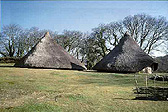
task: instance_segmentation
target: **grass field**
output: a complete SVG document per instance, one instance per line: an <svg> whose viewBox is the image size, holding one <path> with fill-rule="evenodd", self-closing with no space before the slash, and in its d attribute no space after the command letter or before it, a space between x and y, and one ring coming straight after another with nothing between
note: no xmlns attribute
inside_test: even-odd
<svg viewBox="0 0 168 112"><path fill-rule="evenodd" d="M5 112L168 112L168 101L161 101L139 100L134 100L135 96L132 90L135 84L134 78L134 74L129 74L107 73L89 72L79 71L65 70L43 69L37 69L19 68L9 67L10 65L9 63L6 67L2 67L6 64L1 64L0 71L0 111ZM139 83L143 85L144 74L136 74L143 80Z"/></svg>

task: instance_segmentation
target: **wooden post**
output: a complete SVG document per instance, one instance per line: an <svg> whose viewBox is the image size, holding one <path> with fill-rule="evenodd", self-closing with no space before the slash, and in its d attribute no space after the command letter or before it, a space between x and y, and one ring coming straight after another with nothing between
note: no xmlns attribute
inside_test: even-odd
<svg viewBox="0 0 168 112"><path fill-rule="evenodd" d="M136 77L136 75L134 73L135 84L138 95L138 97L139 97L138 84Z"/></svg>
<svg viewBox="0 0 168 112"><path fill-rule="evenodd" d="M146 74L146 97L148 97L148 76Z"/></svg>

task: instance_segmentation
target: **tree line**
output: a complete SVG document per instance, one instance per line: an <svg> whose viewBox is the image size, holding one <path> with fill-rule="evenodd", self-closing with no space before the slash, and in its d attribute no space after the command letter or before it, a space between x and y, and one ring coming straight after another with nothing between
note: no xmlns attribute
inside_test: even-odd
<svg viewBox="0 0 168 112"><path fill-rule="evenodd" d="M85 63L88 69L91 69L93 66L116 46L123 35L127 30L131 36L147 54L149 54L157 50L161 50L158 47L162 45L165 46L165 50L161 49L163 53L164 52L168 53L168 26L168 22L165 17L160 16L158 17L153 17L149 15L145 14L136 14L138 15L129 16L125 17L122 21L107 23L109 24L100 24L99 26L92 29L92 32L88 33L79 31L65 30L60 34L57 33L59 32L44 29L42 30L36 27L33 27L29 29L24 29L20 26L16 24L12 24L3 26L0 35L0 55L4 57L23 57L39 40L43 36L46 31L50 32L50 34L57 42L60 45L68 52L75 57Z"/></svg>

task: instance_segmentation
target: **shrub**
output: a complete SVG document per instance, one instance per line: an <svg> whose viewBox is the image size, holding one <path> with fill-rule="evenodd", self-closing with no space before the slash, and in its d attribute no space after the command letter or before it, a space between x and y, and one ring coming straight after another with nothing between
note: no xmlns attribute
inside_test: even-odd
<svg viewBox="0 0 168 112"><path fill-rule="evenodd" d="M19 60L19 58L13 57L0 57L0 63L14 63Z"/></svg>

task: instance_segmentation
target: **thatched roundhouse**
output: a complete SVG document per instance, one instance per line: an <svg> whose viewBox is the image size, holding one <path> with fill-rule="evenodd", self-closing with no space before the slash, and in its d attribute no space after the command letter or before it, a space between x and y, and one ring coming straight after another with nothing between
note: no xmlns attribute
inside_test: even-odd
<svg viewBox="0 0 168 112"><path fill-rule="evenodd" d="M157 72L167 72L168 74L168 55L161 57L157 57L156 59L158 63L158 68Z"/></svg>
<svg viewBox="0 0 168 112"><path fill-rule="evenodd" d="M49 33L48 31L37 44L22 58L17 62L16 62L15 66L20 67L24 67L47 68L53 68L64 69L68 69L83 70L87 68L78 60L65 51L61 46L57 44L55 40L50 37Z"/></svg>
<svg viewBox="0 0 168 112"><path fill-rule="evenodd" d="M125 33L124 37L122 37L122 38L117 46L108 54L99 62L92 68L95 70L100 71L113 72L117 72L128 73L141 71L143 68L148 67L152 67L153 70L156 70L158 66L158 65L153 58L146 54L139 46L134 40L133 37L132 39L128 33Z"/></svg>

